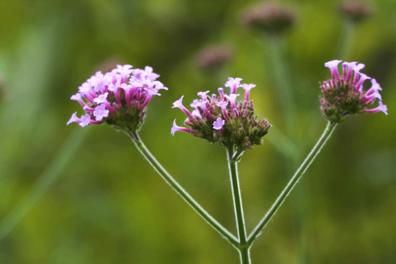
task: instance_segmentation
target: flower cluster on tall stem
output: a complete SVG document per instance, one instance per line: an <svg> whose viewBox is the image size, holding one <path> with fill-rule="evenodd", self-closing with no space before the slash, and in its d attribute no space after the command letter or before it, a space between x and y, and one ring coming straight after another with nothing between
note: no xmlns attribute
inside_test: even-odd
<svg viewBox="0 0 396 264"><path fill-rule="evenodd" d="M382 98L379 92L383 90L382 89L375 79L368 76L360 72L365 66L364 64L353 62L346 62L342 63L343 70L341 75L338 70L338 66L341 60L335 60L325 63L325 66L330 69L332 77L330 80L324 81L321 86L322 96L320 96L321 110L326 119L333 123L342 123L349 115L365 113L373 113L381 111L387 115L387 107L382 102ZM367 80L371 80L371 88L366 91L363 86L363 83ZM379 106L375 108L367 108L378 99Z"/></svg>
<svg viewBox="0 0 396 264"><path fill-rule="evenodd" d="M178 100L173 103L173 108L179 108L188 116L184 123L187 127L180 127L176 125L175 119L170 133L173 135L178 131L184 131L213 143L218 143L226 148L235 147L237 151L243 151L251 148L255 145L259 145L263 143L262 137L267 134L268 130L271 126L266 119L258 120L254 113L254 108L253 103L249 98L250 90L256 86L255 84L241 84L241 78L229 78L224 87L230 87L230 94L225 94L222 88L218 88L219 96L215 94L208 96L209 91L202 92L198 92L199 99L194 99L190 106L195 110L191 112L182 105L183 96ZM238 88L243 88L245 92L244 100L239 101L236 100L239 95L236 92Z"/></svg>
<svg viewBox="0 0 396 264"><path fill-rule="evenodd" d="M159 90L163 89L168 90L161 82L157 81L159 75L153 72L152 67L146 66L144 70L140 69L132 69L132 65L119 65L110 72L104 74L98 71L79 87L79 92L71 96L71 100L79 101L85 112L79 119L76 111L67 123L67 125L73 122L77 122L82 127L92 124L97 124L106 123L116 128L129 132L137 131L145 120L146 108L152 97L159 94Z"/></svg>

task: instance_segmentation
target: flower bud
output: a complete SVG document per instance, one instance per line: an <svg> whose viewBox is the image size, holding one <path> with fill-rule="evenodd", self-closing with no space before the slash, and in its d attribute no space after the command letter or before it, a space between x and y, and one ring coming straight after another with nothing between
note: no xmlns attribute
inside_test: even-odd
<svg viewBox="0 0 396 264"><path fill-rule="evenodd" d="M159 90L163 89L168 90L162 83L156 80L160 76L154 73L152 67L146 66L144 70L140 69L132 69L131 65L118 66L110 72L103 74L99 71L85 82L79 88L79 92L71 96L71 100L78 101L82 106L86 114L78 118L75 112L67 123L67 125L73 122L77 122L82 127L92 124L99 124L106 123L116 128L129 132L134 132L138 130L144 122L147 105L154 95L159 95Z"/></svg>
<svg viewBox="0 0 396 264"><path fill-rule="evenodd" d="M381 111L387 115L387 107L382 102L382 97L379 92L383 90L382 89L376 80L360 72L364 67L366 65L355 62L345 62L342 64L343 70L341 76L338 71L338 66L341 60L333 60L324 64L330 69L332 77L330 80L324 81L320 88L322 91L322 96L320 96L321 110L326 119L333 123L342 123L350 115L365 113L373 113ZM371 88L366 91L363 87L364 81L370 79L372 84ZM373 104L378 99L379 107L370 109L368 107Z"/></svg>
<svg viewBox="0 0 396 264"><path fill-rule="evenodd" d="M366 3L361 1L354 0L352 1L346 1L340 4L339 9L347 18L356 23L361 21L372 15L373 11L371 7L367 4Z"/></svg>
<svg viewBox="0 0 396 264"><path fill-rule="evenodd" d="M195 62L197 66L198 67L202 69L207 69L209 70L221 67L227 60L229 60L232 55L232 49L228 46L209 46L201 51L196 55Z"/></svg>
<svg viewBox="0 0 396 264"><path fill-rule="evenodd" d="M195 109L191 112L182 104L183 96L173 103L173 108L179 108L188 116L184 123L188 127L180 127L176 125L176 119L173 123L171 134L173 135L178 131L184 131L213 143L217 143L227 148L235 147L237 151L243 151L247 149L253 148L253 145L259 145L263 143L263 136L267 134L268 130L271 126L266 119L258 120L254 113L254 109L253 102L249 100L249 94L251 89L256 86L253 84L240 84L241 78L229 78L225 85L230 88L230 94L223 94L223 88L218 88L220 96L207 96L209 91L197 93L202 98L193 100L190 106ZM239 95L235 93L239 87L245 89L245 95L243 100L238 101L236 100Z"/></svg>
<svg viewBox="0 0 396 264"><path fill-rule="evenodd" d="M295 20L295 12L290 8L284 6L276 2L264 2L251 7L242 14L242 23L247 26L253 28L264 31L268 33L279 33L283 32L288 29L294 24Z"/></svg>

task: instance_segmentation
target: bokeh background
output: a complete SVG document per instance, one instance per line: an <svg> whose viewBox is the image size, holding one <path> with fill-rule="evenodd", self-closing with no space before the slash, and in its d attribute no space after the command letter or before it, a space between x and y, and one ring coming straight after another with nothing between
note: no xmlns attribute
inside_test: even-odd
<svg viewBox="0 0 396 264"><path fill-rule="evenodd" d="M68 98L77 91L78 86L99 69L108 71L115 64L131 64L138 69L150 64L168 89L150 102L146 122L140 133L147 146L168 171L211 213L226 227L235 232L230 186L224 150L185 133L170 134L173 118L181 124L185 116L171 105L184 94L187 103L195 98L198 91L209 90L213 92L225 82L228 76L243 78L245 82L258 84L251 94L259 118L266 117L276 130L270 131L263 146L257 146L245 154L240 165L240 175L247 226L249 232L265 213L290 177L291 162L277 145L275 131L285 133L285 124L281 105L282 95L279 91L271 64L271 50L268 35L244 27L240 22L240 12L258 1L224 0L50 0L2 0L0 4L0 213L0 263L20 264L159 263L184 264L239 263L237 252L211 228L167 186L139 154L128 137L105 125L82 128L75 124L65 126L72 112L82 113L81 106ZM349 39L351 48L340 59L366 63L365 73L377 79L383 88L383 102L388 105L389 117L381 113L352 117L341 125L298 186L251 249L253 263L396 263L396 91L396 1L390 0L368 1L375 13L358 25ZM292 85L296 108L293 135L297 148L306 154L326 125L319 110L319 82L330 78L330 73L322 64L335 58L343 32L345 20L337 10L339 2L323 0L282 1L296 11L296 23L282 38L283 56ZM232 47L233 55L220 69L205 71L196 67L195 56L202 48L220 44Z"/></svg>

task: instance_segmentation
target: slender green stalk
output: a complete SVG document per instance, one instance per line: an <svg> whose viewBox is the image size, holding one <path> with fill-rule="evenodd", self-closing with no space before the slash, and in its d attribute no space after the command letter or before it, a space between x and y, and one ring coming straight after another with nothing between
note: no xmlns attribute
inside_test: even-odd
<svg viewBox="0 0 396 264"><path fill-rule="evenodd" d="M191 197L186 190L183 189L176 181L162 166L155 158L146 147L143 142L140 138L136 131L133 133L128 134L131 138L136 147L139 151L149 163L155 170L170 186L175 192L181 196L183 200L189 204L200 216L224 238L235 247L239 246L238 245L238 240L225 228L219 223L205 210L198 204L198 202Z"/></svg>
<svg viewBox="0 0 396 264"><path fill-rule="evenodd" d="M23 200L5 217L0 224L0 241L5 238L20 221L24 218L55 180L60 176L63 169L67 164L84 139L87 135L90 129L88 127L83 129L79 128L76 128L63 145L50 165L45 170L29 192L24 200Z"/></svg>
<svg viewBox="0 0 396 264"><path fill-rule="evenodd" d="M233 159L234 155L233 149L228 149L227 153L228 161L228 165L229 169L231 186L233 199L235 216L236 218L236 224L239 240L239 245L238 249L240 256L241 264L251 264L250 257L250 246L247 242L247 236L243 208L242 200L239 181L238 175L237 164L237 159ZM238 157L239 155L235 155Z"/></svg>
<svg viewBox="0 0 396 264"><path fill-rule="evenodd" d="M278 143L278 149L282 150L288 160L287 161L287 172L291 174L300 163L297 162L301 153L297 147L293 148L298 140L296 137L295 129L296 125L295 120L295 105L293 93L293 89L288 69L284 60L284 51L282 47L282 36L277 35L273 35L270 40L271 54L274 75L278 90L279 98L283 111L283 115L285 122L286 134L282 140L284 140L282 143ZM300 236L302 243L300 243L300 263L308 263L308 251L304 249L305 234L306 234L305 230L307 227L304 220L307 216L305 209L307 201L305 196L301 195L305 186L301 186L297 193L296 199L293 206L293 215L294 217L296 230L301 234ZM285 140L289 139L290 143Z"/></svg>
<svg viewBox="0 0 396 264"><path fill-rule="evenodd" d="M271 54L270 58L272 64L274 77L277 85L279 97L281 104L283 109L286 127L287 135L290 136L295 129L294 122L294 114L295 110L293 94L289 74L283 60L283 52L281 44L281 36L272 36L269 41Z"/></svg>
<svg viewBox="0 0 396 264"><path fill-rule="evenodd" d="M307 170L328 140L338 124L332 124L329 122L326 127L326 128L318 141L294 175L287 185L283 190L269 210L256 227L252 232L248 239L248 243L253 243L260 234L265 227L276 213L279 208L294 188L298 182Z"/></svg>
<svg viewBox="0 0 396 264"><path fill-rule="evenodd" d="M355 26L353 22L349 20L345 20L343 24L343 29L341 37L336 54L336 59L346 60L349 54L350 54L350 50L352 46L352 42L354 35L355 30Z"/></svg>

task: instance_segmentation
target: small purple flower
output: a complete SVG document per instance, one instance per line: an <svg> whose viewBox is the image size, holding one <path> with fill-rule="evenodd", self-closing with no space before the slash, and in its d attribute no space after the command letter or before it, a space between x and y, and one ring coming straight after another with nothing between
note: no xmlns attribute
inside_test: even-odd
<svg viewBox="0 0 396 264"><path fill-rule="evenodd" d="M192 133L192 130L188 128L182 127L177 126L176 123L176 118L173 123L173 125L171 129L171 133L173 137L174 135L177 131L183 131L187 132Z"/></svg>
<svg viewBox="0 0 396 264"><path fill-rule="evenodd" d="M203 101L207 101L208 99L207 98L207 94L211 91L207 91L205 92L198 92L198 94L197 95L201 97Z"/></svg>
<svg viewBox="0 0 396 264"><path fill-rule="evenodd" d="M172 108L179 108L189 117L191 117L191 113L183 106L182 101L184 97L183 95L180 99L174 102Z"/></svg>
<svg viewBox="0 0 396 264"><path fill-rule="evenodd" d="M213 129L218 130L220 130L223 126L225 124L225 120L222 120L219 116L216 120L216 121L213 122Z"/></svg>
<svg viewBox="0 0 396 264"><path fill-rule="evenodd" d="M380 111L384 113L386 115L388 115L387 110L387 106L382 103L382 101L379 101L379 106L377 108L371 109L365 109L364 111L367 113L375 113Z"/></svg>
<svg viewBox="0 0 396 264"><path fill-rule="evenodd" d="M379 93L382 89L375 79L373 79L365 74L360 72L366 65L355 62L343 62L343 73L340 77L337 67L341 61L337 60L334 60L324 64L326 67L330 68L332 79L324 82L321 86L321 89L323 94L320 98L322 112L325 118L334 123L341 123L350 115L354 114L369 113L373 113L381 111L387 115L387 107L382 102L382 97ZM368 90L364 91L363 83L371 78L372 87ZM367 108L377 100L378 99L379 107L372 109Z"/></svg>
<svg viewBox="0 0 396 264"><path fill-rule="evenodd" d="M105 122L114 127L128 131L136 131L143 123L145 118L147 105L154 95L161 95L157 92L161 89L168 89L161 83L155 79L160 76L152 71L152 67L146 66L145 70L137 69L132 69L132 65L117 65L117 68L107 73L97 72L79 87L79 92L71 97L71 99L79 102L82 106L86 114L79 119L75 113L67 124L73 122L77 122L83 127L89 124L99 124Z"/></svg>
<svg viewBox="0 0 396 264"><path fill-rule="evenodd" d="M242 84L242 87L245 91L245 101L249 101L249 96L251 88L252 89L257 86L255 85L257 84Z"/></svg>
<svg viewBox="0 0 396 264"><path fill-rule="evenodd" d="M75 114L74 112L69 120L66 124L66 125L70 125L68 124L75 122L80 122L80 120L77 116L77 112L75 112Z"/></svg>
<svg viewBox="0 0 396 264"><path fill-rule="evenodd" d="M234 111L236 103L236 97L240 96L238 95L240 94L230 94L229 96L227 95L224 96L231 102L231 107L232 111Z"/></svg>
<svg viewBox="0 0 396 264"><path fill-rule="evenodd" d="M203 101L199 99L194 99L192 103L191 102L190 107L195 108Z"/></svg>
<svg viewBox="0 0 396 264"><path fill-rule="evenodd" d="M340 60L333 60L325 63L325 67L328 67L330 70L332 74L333 78L333 81L336 77L339 81L340 77L338 74L338 64L342 61Z"/></svg>
<svg viewBox="0 0 396 264"><path fill-rule="evenodd" d="M94 99L94 101L95 103L99 104L103 103L107 101L106 99L108 95L108 93L105 93L98 96L98 97Z"/></svg>
<svg viewBox="0 0 396 264"><path fill-rule="evenodd" d="M87 82L83 83L79 88L79 92L84 95L88 94L92 89L92 86Z"/></svg>
<svg viewBox="0 0 396 264"><path fill-rule="evenodd" d="M230 120L230 116L229 118L227 111L228 102L223 101L218 103L215 105L219 106L222 110L223 115L226 120L228 121Z"/></svg>
<svg viewBox="0 0 396 264"><path fill-rule="evenodd" d="M218 88L218 91L220 95L220 99L223 100L224 100L224 95L223 88L219 87L221 88Z"/></svg>
<svg viewBox="0 0 396 264"><path fill-rule="evenodd" d="M84 127L90 124L91 120L91 118L89 114L84 114L86 115L81 116L81 122L78 124L82 127Z"/></svg>
<svg viewBox="0 0 396 264"><path fill-rule="evenodd" d="M106 108L104 104L100 104L102 105L97 106L94 111L93 114L96 118L97 121L101 121L103 118L108 117L109 112Z"/></svg>
<svg viewBox="0 0 396 264"><path fill-rule="evenodd" d="M225 83L225 87L229 87L230 89L230 94L235 94L237 89L237 88L241 87L239 82L243 80L240 78L233 78L229 77L227 82Z"/></svg>
<svg viewBox="0 0 396 264"><path fill-rule="evenodd" d="M192 116L202 118L202 115L200 113L197 109L195 109L191 112Z"/></svg>

